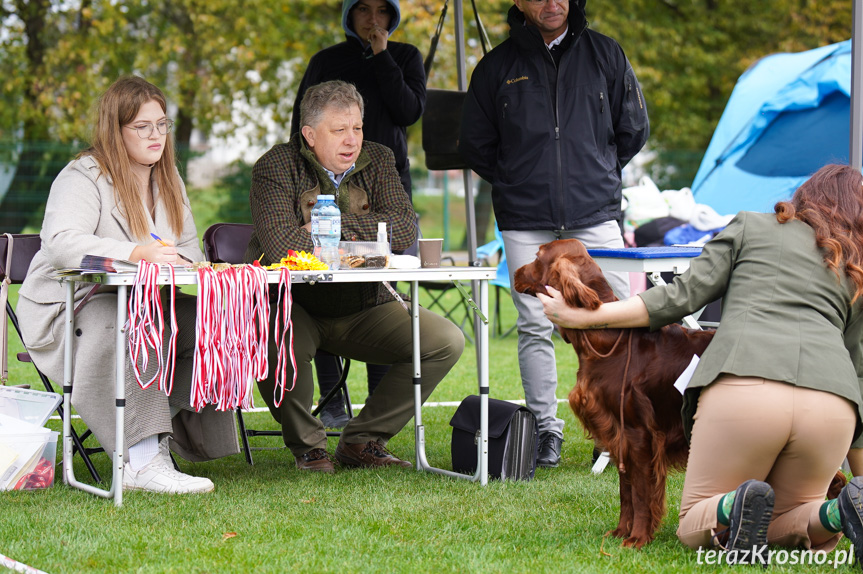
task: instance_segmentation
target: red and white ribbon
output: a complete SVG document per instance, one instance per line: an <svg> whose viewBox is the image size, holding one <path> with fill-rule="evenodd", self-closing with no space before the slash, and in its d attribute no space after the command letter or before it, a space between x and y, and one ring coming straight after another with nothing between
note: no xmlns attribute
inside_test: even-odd
<svg viewBox="0 0 863 574"><path fill-rule="evenodd" d="M198 411L207 404L214 404L218 410L254 408L253 393L254 381L266 378L268 373L267 342L269 332L269 309L267 275L263 268L245 265L216 271L209 267L198 268L198 286L196 340L190 403Z"/></svg>
<svg viewBox="0 0 863 574"><path fill-rule="evenodd" d="M286 267L281 267L280 272L277 311L275 326L275 341L278 351L278 358L275 376L276 382L274 390L274 403L276 407L280 406L286 390L287 366L289 358L293 373L291 387L286 391L292 391L296 383L297 373L296 361L293 349L292 302L290 270Z"/></svg>
<svg viewBox="0 0 863 574"><path fill-rule="evenodd" d="M131 365L136 381L144 389L148 388L153 382L158 381L158 388L168 395L172 392L176 353L177 325L175 311L175 278L173 266L167 265L170 277L169 290L170 312L169 311L170 331L167 349L164 358L163 353L164 318L158 281L161 265L141 260L139 264L128 301L128 315L126 327ZM151 351L157 362L157 368L149 381L142 381L150 360Z"/></svg>

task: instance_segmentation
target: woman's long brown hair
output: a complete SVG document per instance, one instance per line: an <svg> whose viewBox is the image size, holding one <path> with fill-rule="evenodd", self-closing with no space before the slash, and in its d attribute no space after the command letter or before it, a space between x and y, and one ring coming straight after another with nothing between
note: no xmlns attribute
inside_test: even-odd
<svg viewBox="0 0 863 574"><path fill-rule="evenodd" d="M856 301L863 293L863 176L859 170L846 165L830 164L820 169L797 189L791 200L777 203L775 209L777 220L781 223L796 219L806 223L814 230L818 247L824 252L824 262L839 278L841 269L855 286L852 302Z"/></svg>
<svg viewBox="0 0 863 574"><path fill-rule="evenodd" d="M166 111L166 99L159 88L137 76L126 76L115 81L99 99L96 120L90 147L77 156L91 155L105 174L111 178L117 203L129 223L132 233L139 239L147 238L150 230L146 213L130 165L130 159L124 145L121 131L123 127L133 121L142 106L148 102L155 101ZM168 134L161 158L154 164L152 176L158 186L159 192L158 200L164 204L172 230L178 238L182 233L184 217L184 206L181 183L176 167L173 136Z"/></svg>

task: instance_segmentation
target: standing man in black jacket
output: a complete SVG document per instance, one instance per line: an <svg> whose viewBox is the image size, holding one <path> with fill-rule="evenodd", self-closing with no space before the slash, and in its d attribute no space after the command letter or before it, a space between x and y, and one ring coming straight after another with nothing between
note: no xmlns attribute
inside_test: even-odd
<svg viewBox="0 0 863 574"><path fill-rule="evenodd" d="M411 44L390 41L389 37L400 24L400 11L399 0L343 0L342 23L346 37L345 41L321 50L311 58L298 90L293 112L291 136L300 130L300 102L309 87L328 80L341 80L353 84L362 96L365 104L364 135L366 140L385 145L393 151L401 182L408 197L413 197L408 157L406 128L420 118L424 110L426 98L426 80L421 53ZM315 359L315 364L322 398L337 385L339 377L336 357L320 350ZM343 428L348 421L343 396L340 391L321 413L321 419L328 428ZM389 366L367 364L368 390L370 396L388 370Z"/></svg>
<svg viewBox="0 0 863 574"><path fill-rule="evenodd" d="M623 247L621 232L622 167L642 148L650 132L645 102L632 67L617 41L589 29L584 9L587 0L515 0L508 14L510 37L484 57L474 70L464 107L459 150L469 165L484 179L491 182L494 212L503 238L511 276L521 266L534 260L539 245L561 238L577 238L590 247ZM551 339L554 326L544 316L542 305L536 298L512 292L518 314L519 362L527 406L537 415L540 434L538 466L555 467L559 464L564 422L557 417L555 348ZM620 299L630 295L626 273L605 273Z"/></svg>

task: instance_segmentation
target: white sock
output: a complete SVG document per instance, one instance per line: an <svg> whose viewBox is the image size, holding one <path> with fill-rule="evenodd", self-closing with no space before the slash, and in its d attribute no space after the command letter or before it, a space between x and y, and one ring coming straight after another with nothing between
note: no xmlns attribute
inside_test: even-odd
<svg viewBox="0 0 863 574"><path fill-rule="evenodd" d="M129 465L133 471L138 471L152 461L155 456L159 453L159 441L157 435L152 435L129 447Z"/></svg>

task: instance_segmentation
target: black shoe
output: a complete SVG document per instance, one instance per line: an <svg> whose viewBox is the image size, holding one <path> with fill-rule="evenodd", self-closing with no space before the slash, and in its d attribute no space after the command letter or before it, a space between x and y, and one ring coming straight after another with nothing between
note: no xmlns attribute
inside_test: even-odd
<svg viewBox="0 0 863 574"><path fill-rule="evenodd" d="M539 434L537 461L537 466L554 468L558 466L561 456L561 446L564 439L550 432Z"/></svg>
<svg viewBox="0 0 863 574"><path fill-rule="evenodd" d="M325 428L338 429L344 428L351 418L344 412L337 412L339 411L332 412L325 410L320 413L320 419Z"/></svg>
<svg viewBox="0 0 863 574"><path fill-rule="evenodd" d="M842 490L837 500L841 519L843 532L851 541L857 563L863 564L863 477L854 477Z"/></svg>
<svg viewBox="0 0 863 574"><path fill-rule="evenodd" d="M746 564L761 563L765 565L767 537L767 532L772 516L774 501L774 492L771 486L764 482L750 479L741 484L737 489L729 520L728 537L726 548L729 552L737 550L737 563Z"/></svg>

